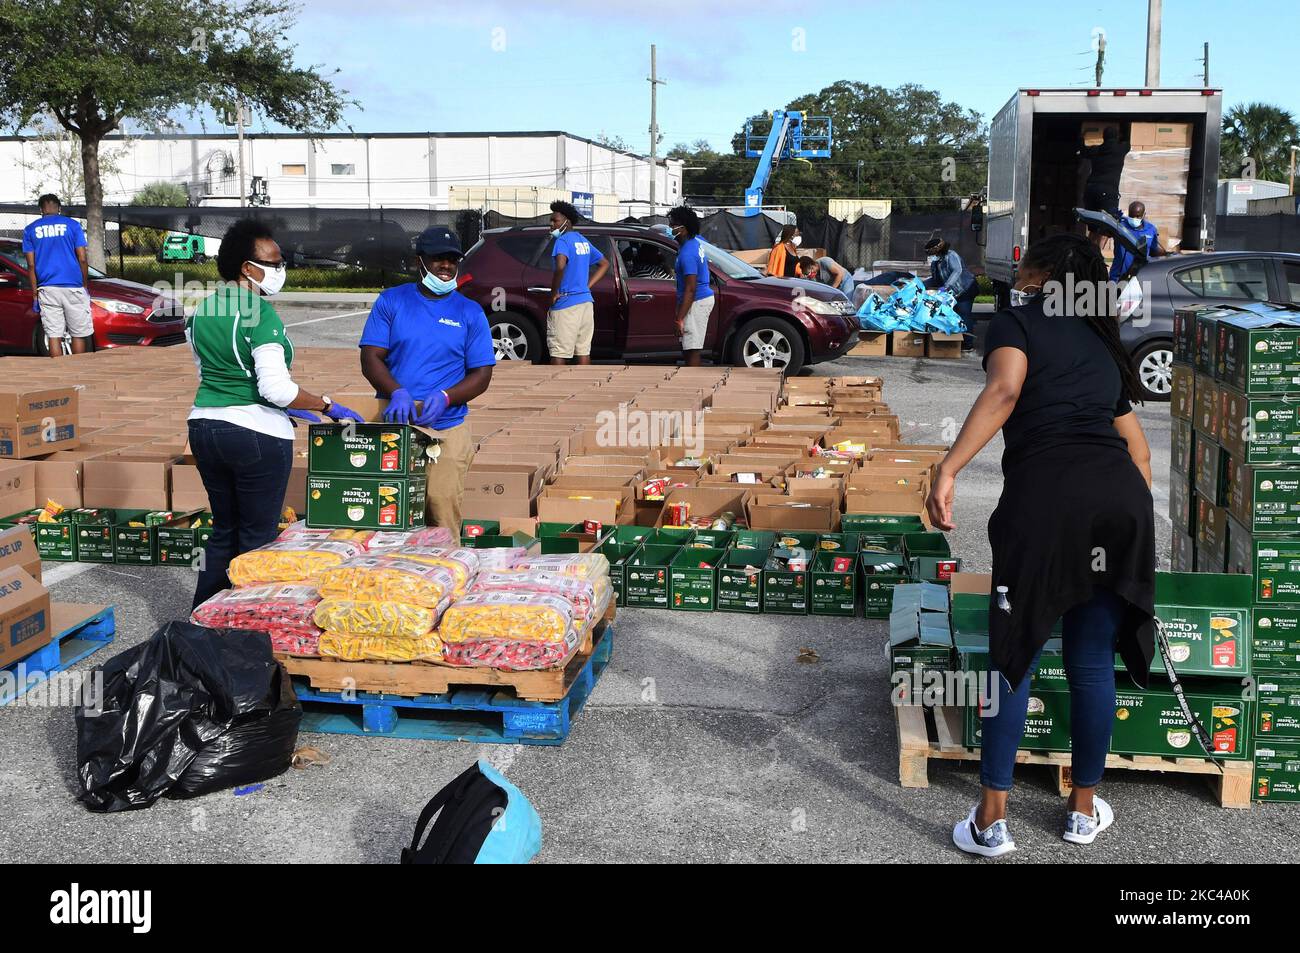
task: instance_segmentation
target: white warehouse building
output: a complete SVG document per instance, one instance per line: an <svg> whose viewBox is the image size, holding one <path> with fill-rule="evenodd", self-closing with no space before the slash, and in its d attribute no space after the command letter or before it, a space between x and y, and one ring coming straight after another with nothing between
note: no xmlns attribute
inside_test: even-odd
<svg viewBox="0 0 1300 953"><path fill-rule="evenodd" d="M245 134L244 150L245 195L258 183L271 207L429 208L433 209L482 208L522 217L543 214L556 197L570 201L596 221L609 221L650 212L650 182L654 174L656 205L661 211L682 201L682 161L659 159L653 166L648 158L561 131L475 132L384 133L313 136L306 134ZM184 185L194 205L239 205L239 141L233 133L179 134L112 136L101 144L101 156L109 156L104 182L105 206L127 203L143 186L162 180ZM30 202L39 191L58 191L56 175L44 171L53 149L73 150L75 143L20 136L0 137L0 202ZM65 202L79 202L81 196L63 196Z"/></svg>

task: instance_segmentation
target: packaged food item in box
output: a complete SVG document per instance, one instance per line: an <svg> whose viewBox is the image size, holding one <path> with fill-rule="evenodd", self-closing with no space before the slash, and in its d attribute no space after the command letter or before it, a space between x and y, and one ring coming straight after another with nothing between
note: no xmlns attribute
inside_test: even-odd
<svg viewBox="0 0 1300 953"><path fill-rule="evenodd" d="M495 572L479 573L474 584L472 592L494 591L534 592L557 596L570 602L573 607L575 624L581 627L602 616L607 608L612 590L607 576L583 577L560 573L540 571L522 572Z"/></svg>
<svg viewBox="0 0 1300 953"><path fill-rule="evenodd" d="M320 573L362 553L364 548L361 544L346 541L289 539L280 540L238 556L231 561L228 571L229 579L237 586L243 586L311 580Z"/></svg>
<svg viewBox="0 0 1300 953"><path fill-rule="evenodd" d="M408 531L378 531L373 533L369 541L368 552L390 551L404 548L450 548L455 546L456 541L449 530L443 527L423 527Z"/></svg>
<svg viewBox="0 0 1300 953"><path fill-rule="evenodd" d="M455 601L444 613L438 632L445 644L481 639L502 639L510 641L562 642L570 638L574 623L574 609L571 603L561 597L531 592L486 591L471 593Z"/></svg>
<svg viewBox="0 0 1300 953"><path fill-rule="evenodd" d="M320 637L318 649L321 656L337 658L350 661L376 661L409 662L419 660L440 660L442 656L442 643L437 634L432 632L416 638L350 635L326 630Z"/></svg>
<svg viewBox="0 0 1300 953"><path fill-rule="evenodd" d="M318 636L320 631L313 621L313 613L321 600L315 586L304 583L285 584L270 584L223 590L193 610L191 620L195 624L213 628L232 628L271 632L295 633L313 637Z"/></svg>
<svg viewBox="0 0 1300 953"><path fill-rule="evenodd" d="M398 602L324 598L316 608L313 616L315 624L324 630L346 635L383 636L389 638L419 638L433 630L439 614L438 609ZM447 601L440 604L444 609Z"/></svg>
<svg viewBox="0 0 1300 953"><path fill-rule="evenodd" d="M407 547L399 551L403 558L432 565L442 566L451 572L455 580L455 596L466 592L479 566L477 551L463 548L452 549L432 547Z"/></svg>
<svg viewBox="0 0 1300 953"><path fill-rule="evenodd" d="M406 558L405 553L370 555L353 558L322 573L317 581L322 598L363 600L375 602L390 601L434 609L455 590L456 578L446 566Z"/></svg>
<svg viewBox="0 0 1300 953"><path fill-rule="evenodd" d="M527 555L513 564L507 571L518 572L536 571L561 573L583 577L590 577L609 574L609 563L605 555L598 553L580 553L576 554Z"/></svg>
<svg viewBox="0 0 1300 953"><path fill-rule="evenodd" d="M563 642L535 642L507 639L475 639L443 646L443 660L451 665L469 667L486 667L509 671L528 671L563 667L575 653L580 642L579 633L573 631Z"/></svg>

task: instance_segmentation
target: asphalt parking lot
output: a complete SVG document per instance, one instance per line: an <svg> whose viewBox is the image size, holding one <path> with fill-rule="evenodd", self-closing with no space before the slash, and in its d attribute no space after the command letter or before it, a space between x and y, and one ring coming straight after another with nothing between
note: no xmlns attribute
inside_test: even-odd
<svg viewBox="0 0 1300 953"><path fill-rule="evenodd" d="M613 659L563 747L493 746L310 735L301 738L333 756L329 766L290 771L251 794L218 793L193 801L163 800L146 810L111 816L90 815L75 799L75 736L70 709L0 708L0 853L6 861L305 862L395 862L426 799L478 755L489 757L532 799L544 823L543 861L783 861L972 862L949 845L950 831L978 796L975 763L932 763L928 790L900 788L881 621L715 614L699 615L627 609L618 612ZM1117 812L1117 825L1090 848L1070 846L1058 837L1064 809L1043 768L1021 766L1012 800L1012 830L1021 850L1003 862L1277 862L1295 859L1295 813L1283 804L1255 805L1249 812L1220 809L1202 780L1187 776L1111 772L1102 787ZM879 374L909 442L937 443L970 406L983 380L977 359L942 361L848 358L815 368L817 374ZM119 628L116 650L138 643L165 621L186 616L194 579L184 570L45 564L56 600L115 604ZM988 571L990 556L984 527L1001 491L999 439L959 477L953 550L972 571ZM364 315L288 306L282 313L297 344L355 347ZM1168 559L1167 478L1170 439L1167 404L1139 409L1154 451L1158 548ZM805 647L815 650L818 662L795 661Z"/></svg>

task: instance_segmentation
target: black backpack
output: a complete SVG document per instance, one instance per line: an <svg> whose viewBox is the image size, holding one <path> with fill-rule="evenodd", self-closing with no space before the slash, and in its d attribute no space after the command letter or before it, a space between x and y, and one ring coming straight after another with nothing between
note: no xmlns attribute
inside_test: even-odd
<svg viewBox="0 0 1300 953"><path fill-rule="evenodd" d="M410 847L402 849L401 864L474 864L495 822L505 812L508 802L507 792L482 773L477 762L438 792L421 811ZM434 825L422 845L422 839L431 821Z"/></svg>

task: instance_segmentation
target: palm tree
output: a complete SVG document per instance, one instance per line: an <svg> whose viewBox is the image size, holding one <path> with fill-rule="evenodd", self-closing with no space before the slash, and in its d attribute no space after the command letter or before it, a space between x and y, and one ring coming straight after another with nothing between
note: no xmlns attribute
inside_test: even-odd
<svg viewBox="0 0 1300 953"><path fill-rule="evenodd" d="M1291 113L1280 107L1259 102L1233 106L1223 118L1221 149L1221 176L1225 178L1251 177L1251 163L1246 160L1253 160L1253 177L1260 180L1285 181L1290 162L1289 151L1291 146L1300 142L1300 127Z"/></svg>

